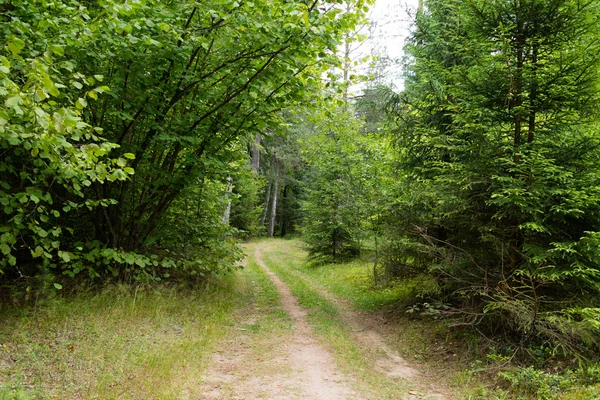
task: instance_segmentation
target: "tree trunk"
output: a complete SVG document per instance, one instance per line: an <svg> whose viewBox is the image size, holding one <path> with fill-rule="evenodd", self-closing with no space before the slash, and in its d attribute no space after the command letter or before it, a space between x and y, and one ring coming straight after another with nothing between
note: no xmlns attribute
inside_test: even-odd
<svg viewBox="0 0 600 400"><path fill-rule="evenodd" d="M289 185L285 185L283 190L282 197L282 202L281 223L281 228L280 237L283 237L282 238L286 235L287 231L287 224L286 222L288 214L286 211L287 211L287 203L288 205L287 199L288 189Z"/></svg>
<svg viewBox="0 0 600 400"><path fill-rule="evenodd" d="M260 162L260 152L261 136L258 132L255 137L255 141L253 145L252 154L252 169L254 173L259 174Z"/></svg>
<svg viewBox="0 0 600 400"><path fill-rule="evenodd" d="M227 193L226 191L227 206L223 217L223 221L227 224L229 224L230 217L231 211L231 195L233 187L233 179L230 177L227 178L228 184Z"/></svg>
<svg viewBox="0 0 600 400"><path fill-rule="evenodd" d="M271 211L269 229L268 234L269 238L274 236L275 225L277 212L278 186L278 174L276 174L273 185L273 198L271 206Z"/></svg>
<svg viewBox="0 0 600 400"><path fill-rule="evenodd" d="M271 195L272 183L273 182L269 181L266 191L266 193L263 211L262 210L261 217L260 226L264 228L266 221L266 217L268 213L269 208L269 204Z"/></svg>

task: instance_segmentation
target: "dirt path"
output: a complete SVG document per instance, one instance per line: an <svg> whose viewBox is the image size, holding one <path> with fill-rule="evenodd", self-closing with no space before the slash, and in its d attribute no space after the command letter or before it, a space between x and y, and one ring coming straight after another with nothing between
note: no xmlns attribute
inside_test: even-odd
<svg viewBox="0 0 600 400"><path fill-rule="evenodd" d="M253 254L255 265L260 268L276 288L281 307L252 304L240 314L240 322L237 326L238 334L231 340L213 357L201 388L201 399L299 399L347 400L379 398L377 393L360 393L355 390L356 377L345 375L337 368L334 357L328 349L318 341L307 319L307 311L301 307L289 287L263 262L260 244L257 244ZM451 398L435 390L428 379L424 379L421 373L412 367L389 346L377 329L377 323L372 316L353 311L348 303L331 295L319 283L310 281L311 286L339 310L341 318L353 333L353 339L372 354L374 367L389 378L390 382L404 381L421 390L410 390L404 400L429 399L434 400ZM250 282L252 291L264 290L265 282ZM277 308L285 315L277 317L264 317ZM285 321L286 328L282 330L281 321ZM257 327L267 327L260 332ZM303 275L297 279L306 279Z"/></svg>
<svg viewBox="0 0 600 400"><path fill-rule="evenodd" d="M201 388L201 399L313 399L317 400L364 399L352 389L349 383L352 379L339 372L336 367L333 356L316 340L306 317L307 313L299 305L287 286L265 265L257 248L254 254L255 262L267 275L277 289L283 310L290 325L285 332L273 331L271 335L260 334L252 335L253 326L268 325L264 320L266 309L255 304L252 309L248 309L240 316L239 333L234 340L229 341L223 350L214 355ZM252 290L262 290L259 283L254 282Z"/></svg>
<svg viewBox="0 0 600 400"><path fill-rule="evenodd" d="M258 265L263 268L269 277L275 284L280 294L283 308L294 320L294 333L288 344L288 349L290 357L297 369L296 373L302 388L302 398L309 399L343 399L360 398L348 385L348 377L344 376L336 369L332 355L321 345L316 340L307 319L307 312L300 306L288 287L264 264L258 247L255 251L255 259Z"/></svg>
<svg viewBox="0 0 600 400"><path fill-rule="evenodd" d="M321 284L306 276L293 272L298 279L303 279L310 282L311 287L323 297L336 306L344 323L351 328L354 340L358 342L372 353L375 359L374 364L377 369L391 378L399 378L417 384L421 389L412 391L408 394L407 399L449 400L453 395L442 388L436 386L435 377L425 374L406 360L386 342L384 322L378 319L375 315L354 310L349 302L333 295L326 290Z"/></svg>

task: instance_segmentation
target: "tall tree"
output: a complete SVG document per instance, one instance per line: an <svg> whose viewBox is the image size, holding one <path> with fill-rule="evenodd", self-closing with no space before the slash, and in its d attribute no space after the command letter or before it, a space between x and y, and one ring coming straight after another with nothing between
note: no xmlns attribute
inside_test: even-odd
<svg viewBox="0 0 600 400"><path fill-rule="evenodd" d="M600 288L600 265L594 248L600 227L598 193L600 162L597 149L600 144L598 132L599 36L600 5L597 1L539 0L482 1L430 0L417 15L417 28L407 49L410 55L405 92L399 97L397 139L407 179L402 183L411 194L400 196L397 209L398 240L413 257L411 264L422 266L436 276L447 301L473 308L474 321L503 322L523 334L539 334L574 352L580 339L595 341L592 314L600 312L594 300Z"/></svg>
<svg viewBox="0 0 600 400"><path fill-rule="evenodd" d="M391 179L389 157L385 141L375 133L363 132L364 122L349 111L339 109L314 118L313 124L306 122L311 132L302 141L302 154L308 167L304 181L305 194L302 204L304 215L302 232L313 256L324 260L336 262L357 256L361 251L361 242L369 233L383 203Z"/></svg>
<svg viewBox="0 0 600 400"><path fill-rule="evenodd" d="M186 193L213 193L241 152L238 142L253 136L281 118L281 110L307 101L309 88L319 87L321 71L338 62L334 53L345 32L352 29L364 12L362 0L351 0L356 12L347 13L343 4L296 1L239 2L235 1L147 1L59 2L26 0L0 4L0 55L2 87L0 93L0 126L9 125L2 130L2 150L17 156L8 160L1 178L11 196L35 211L40 191L25 199L20 193L29 180L45 182L38 185L42 195L54 184L50 176L66 174L69 188L57 194L73 217L68 227L74 231L72 237L56 229L61 216L51 211L41 231L35 226L4 237L1 252L15 265L18 249L28 249L23 259L49 257L74 273L88 261L92 276L108 271L120 275L118 266L124 263L141 270L158 262L153 258L135 258L138 253L172 253L159 246L167 241L165 223L189 208L185 204ZM51 151L33 150L29 141L11 140L14 129L27 136L43 130L55 137ZM52 240L38 249L32 237L49 232L44 227L52 227L61 240L60 254ZM1 227L15 224L14 213L28 213L9 204ZM56 158L51 168L41 167L48 155ZM70 262L82 251L88 252L88 258L79 257L80 264ZM70 157L61 172L60 159ZM16 171L31 170L35 178ZM111 150L115 161L104 157ZM69 170L69 161L78 165Z"/></svg>

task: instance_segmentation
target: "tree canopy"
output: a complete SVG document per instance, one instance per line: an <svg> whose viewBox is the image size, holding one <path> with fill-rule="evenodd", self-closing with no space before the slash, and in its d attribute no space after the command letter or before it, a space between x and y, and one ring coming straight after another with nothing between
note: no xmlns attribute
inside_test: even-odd
<svg viewBox="0 0 600 400"><path fill-rule="evenodd" d="M172 251L170 239L173 206L186 196L198 204L199 214L212 216L209 225L220 225L220 210L200 209L220 194L211 189L233 172L241 154L239 142L280 122L282 110L307 101L307 93L320 87L320 74L336 62L335 50L343 35L359 21L366 10L360 0L348 8L342 4L315 2L244 2L82 1L54 2L33 0L1 3L1 101L0 118L2 161L2 269L4 276L35 275L41 266L74 275L86 269L90 276L111 275L123 277L155 275L155 267L168 268L178 263L179 254ZM218 238L227 231L223 226L207 236ZM200 246L207 235L199 234L194 238ZM189 237L193 230L181 232Z"/></svg>

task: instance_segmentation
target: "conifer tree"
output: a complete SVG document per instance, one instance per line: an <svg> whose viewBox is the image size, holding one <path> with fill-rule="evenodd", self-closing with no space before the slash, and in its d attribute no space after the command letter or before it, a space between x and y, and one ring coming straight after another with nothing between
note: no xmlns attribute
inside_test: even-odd
<svg viewBox="0 0 600 400"><path fill-rule="evenodd" d="M600 2L596 1L551 0L498 0L491 1L429 0L417 16L417 28L407 49L410 55L405 92L399 97L395 114L397 124L396 137L406 179L396 209L393 230L401 250L412 256L409 264L434 275L444 299L460 307L473 323L503 324L521 335L539 335L568 351L582 353L581 343L597 343L597 323L600 311L596 300L600 289L599 239L600 223L600 172L598 118Z"/></svg>

